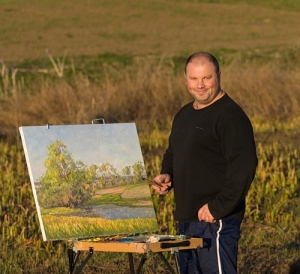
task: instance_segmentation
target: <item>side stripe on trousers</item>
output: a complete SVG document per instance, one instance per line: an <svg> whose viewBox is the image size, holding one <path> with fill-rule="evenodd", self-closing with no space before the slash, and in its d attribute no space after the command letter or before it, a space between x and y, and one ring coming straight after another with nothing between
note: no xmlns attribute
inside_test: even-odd
<svg viewBox="0 0 300 274"><path fill-rule="evenodd" d="M217 232L216 243L217 258L218 262L219 274L222 274L222 266L220 256L220 244L219 240L220 236L220 233L222 229L222 220L219 220L220 227L219 228Z"/></svg>

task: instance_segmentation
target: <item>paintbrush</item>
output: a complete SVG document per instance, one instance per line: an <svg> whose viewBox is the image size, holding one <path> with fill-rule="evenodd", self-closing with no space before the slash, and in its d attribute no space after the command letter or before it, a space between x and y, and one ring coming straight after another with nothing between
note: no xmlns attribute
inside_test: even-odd
<svg viewBox="0 0 300 274"><path fill-rule="evenodd" d="M140 178L144 181L147 181L149 185L152 185L157 186L160 190L162 186L162 185L159 184L155 181L154 180L152 181L144 177L142 177Z"/></svg>

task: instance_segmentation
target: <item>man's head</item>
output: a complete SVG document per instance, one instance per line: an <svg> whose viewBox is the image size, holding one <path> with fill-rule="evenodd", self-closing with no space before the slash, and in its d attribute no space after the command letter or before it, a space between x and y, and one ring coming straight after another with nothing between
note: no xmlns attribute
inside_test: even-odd
<svg viewBox="0 0 300 274"><path fill-rule="evenodd" d="M220 70L219 65L217 60L212 54L205 52L199 52L192 54L187 60L185 66L185 72L186 74L187 65L190 63L200 64L204 62L209 62L213 64L215 68L216 74L219 74L220 72Z"/></svg>
<svg viewBox="0 0 300 274"><path fill-rule="evenodd" d="M208 53L204 52L200 52L192 55L187 59L185 69L185 79L187 87L190 93L195 99L194 107L198 109L203 108L211 104L217 100L220 99L223 93L220 86L220 72L218 62L214 56Z"/></svg>

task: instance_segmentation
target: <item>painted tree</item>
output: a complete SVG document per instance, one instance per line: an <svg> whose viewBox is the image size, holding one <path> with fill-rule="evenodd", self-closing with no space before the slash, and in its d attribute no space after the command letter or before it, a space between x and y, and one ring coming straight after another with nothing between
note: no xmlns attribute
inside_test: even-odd
<svg viewBox="0 0 300 274"><path fill-rule="evenodd" d="M94 165L88 167L81 161L74 161L71 154L68 150L66 145L61 141L57 140L48 146L48 156L43 163L46 168L46 172L39 180L41 186L38 195L41 206L46 208L59 206L70 207L77 207L91 199L95 191L94 185L97 180L97 167Z"/></svg>
<svg viewBox="0 0 300 274"><path fill-rule="evenodd" d="M145 169L143 163L139 161L137 163L133 164L132 168L133 170L133 183L140 183L142 179L143 178L147 176L145 176L146 174Z"/></svg>
<svg viewBox="0 0 300 274"><path fill-rule="evenodd" d="M122 168L122 174L125 176L130 176L131 174L131 166L124 166L126 167Z"/></svg>
<svg viewBox="0 0 300 274"><path fill-rule="evenodd" d="M125 185L129 183L131 183L132 176L131 175L131 166L124 166L126 167L122 168L122 176L123 174L122 180L122 184Z"/></svg>
<svg viewBox="0 0 300 274"><path fill-rule="evenodd" d="M105 162L100 166L98 170L100 175L98 181L100 189L101 188L110 187L118 185L119 176L115 167L111 164L107 162Z"/></svg>

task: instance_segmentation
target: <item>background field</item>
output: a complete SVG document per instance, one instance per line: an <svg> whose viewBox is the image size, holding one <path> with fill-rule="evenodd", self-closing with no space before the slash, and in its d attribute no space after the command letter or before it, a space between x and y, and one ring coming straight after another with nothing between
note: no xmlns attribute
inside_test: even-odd
<svg viewBox="0 0 300 274"><path fill-rule="evenodd" d="M0 15L1 19L0 34L0 58L7 62L17 62L45 57L45 49L49 49L54 56L62 56L66 49L71 57L80 56L92 56L109 52L120 55L129 55L133 56L146 55L187 56L195 51L206 50L217 52L222 51L233 53L243 50L251 52L278 51L287 46L299 45L299 20L300 3L296 1L223 1L200 1L192 0L180 1L164 0L142 1L137 0L123 1L86 0L82 1L62 0L27 1L21 0L13 1L1 0Z"/></svg>
<svg viewBox="0 0 300 274"><path fill-rule="evenodd" d="M108 122L136 122L149 179L159 172L161 159L167 144L172 117L181 106L190 100L183 82L182 70L186 58L195 51L210 51L216 55L221 64L223 89L243 107L253 122L259 160L258 172L248 196L247 208L240 245L239 273L288 273L291 263L300 261L300 204L299 200L300 154L299 148L300 104L300 2L291 0L239 1L156 0L152 1L60 0L0 0L0 154L0 197L0 273L67 273L67 242L42 243L26 165L18 131L19 126L31 125L91 123L92 119L103 117ZM128 273L127 256L120 254L95 254L85 269L86 273ZM176 234L176 223L172 215L174 203L172 194L164 198L153 195L158 221L161 229L160 233ZM145 273L168 273L154 255L146 261Z"/></svg>

